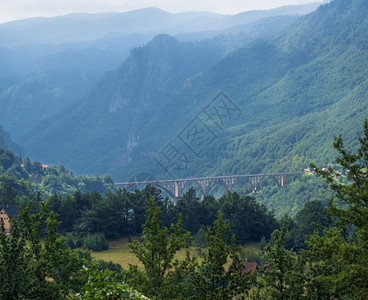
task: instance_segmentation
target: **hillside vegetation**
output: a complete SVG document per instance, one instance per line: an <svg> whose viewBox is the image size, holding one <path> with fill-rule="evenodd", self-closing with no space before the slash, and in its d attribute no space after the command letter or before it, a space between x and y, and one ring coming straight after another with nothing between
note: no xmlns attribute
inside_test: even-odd
<svg viewBox="0 0 368 300"><path fill-rule="evenodd" d="M66 195L78 192L98 192L102 194L113 188L113 180L108 176L101 177L88 175L75 177L72 172L62 165L56 166L49 166L36 161L32 161L27 157L23 159L7 149L0 148L0 205L15 205L22 209L27 203L27 198L33 201L38 202L43 201L53 194Z"/></svg>
<svg viewBox="0 0 368 300"><path fill-rule="evenodd" d="M329 142L338 131L347 136L347 143L351 143L359 133L357 129L366 114L367 77L366 70L368 61L366 40L367 22L366 18L367 6L365 2L359 1L337 0L322 6L316 11L301 18L272 38L259 40L232 52L217 62L220 56L219 48L212 43L181 44L168 36L158 36L145 47L134 50L118 72L107 75L88 96L68 110L44 122L24 137L26 151L33 156L42 157L48 161L60 161L80 173L87 172L109 173L117 180L126 180L138 172L149 172L158 177L168 177L152 158L160 156L161 150L171 142L190 161L178 172L170 171L174 177L236 174L285 171L300 171L312 161L328 164L334 162L334 155ZM209 138L215 137L198 157L179 136L197 116L211 131L207 132ZM203 110L222 90L238 108L235 114L225 120L225 126L218 127Z"/></svg>

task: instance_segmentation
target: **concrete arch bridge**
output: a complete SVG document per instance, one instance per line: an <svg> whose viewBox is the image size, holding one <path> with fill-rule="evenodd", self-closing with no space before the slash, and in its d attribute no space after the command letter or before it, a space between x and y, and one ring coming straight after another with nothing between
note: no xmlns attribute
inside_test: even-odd
<svg viewBox="0 0 368 300"><path fill-rule="evenodd" d="M252 188L252 192L256 193L259 188L260 184L263 179L268 177L274 179L278 186L283 187L286 183L286 178L292 177L303 174L305 172L287 172L285 173L255 174L243 175L236 175L220 176L191 178L179 179L157 180L139 181L135 181L115 183L115 186L128 189L137 185L151 185L164 190L174 199L178 199L183 193L187 185L195 183L200 189L202 199L206 196L210 186L215 181L220 181L225 187L227 192L231 191L233 187L239 179L244 178L248 180Z"/></svg>

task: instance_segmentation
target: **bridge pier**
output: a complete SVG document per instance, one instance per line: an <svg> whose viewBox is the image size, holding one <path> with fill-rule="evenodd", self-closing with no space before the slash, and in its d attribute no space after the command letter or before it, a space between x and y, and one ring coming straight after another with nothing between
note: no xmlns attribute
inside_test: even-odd
<svg viewBox="0 0 368 300"><path fill-rule="evenodd" d="M196 181L199 186L201 190L201 200L203 200L206 195L207 191L209 186L213 180L213 178L200 178L202 179L197 179Z"/></svg>
<svg viewBox="0 0 368 300"><path fill-rule="evenodd" d="M179 181L175 181L174 184L175 185L174 190L175 188L174 194L176 199L178 199L182 194L184 189L187 182L186 180L181 180Z"/></svg>
<svg viewBox="0 0 368 300"><path fill-rule="evenodd" d="M196 178L175 179L163 180L156 180L137 182L127 182L117 183L114 185L128 189L134 186L145 185L149 184L155 186L164 190L174 199L178 199L182 194L188 182L196 182L199 187L201 191L201 200L207 195L208 189L213 180L217 179L221 180L225 187L227 192L231 192L232 188L239 178L246 178L250 183L252 187L252 193L256 193L259 187L260 183L264 177L272 177L281 188L286 184L286 176L294 176L304 174L304 172L290 172L288 173L282 173L260 174L243 175L225 176L219 176Z"/></svg>
<svg viewBox="0 0 368 300"><path fill-rule="evenodd" d="M252 176L248 178L248 180L250 183L252 187L252 193L256 193L258 188L261 181L264 177L265 176L260 175L258 176Z"/></svg>
<svg viewBox="0 0 368 300"><path fill-rule="evenodd" d="M274 175L273 177L278 185L281 187L283 187L285 184L285 175L281 174L277 174L279 175Z"/></svg>
<svg viewBox="0 0 368 300"><path fill-rule="evenodd" d="M238 177L223 177L225 178L221 178L221 180L225 186L226 190L228 193L232 191L231 190L236 181L237 181Z"/></svg>

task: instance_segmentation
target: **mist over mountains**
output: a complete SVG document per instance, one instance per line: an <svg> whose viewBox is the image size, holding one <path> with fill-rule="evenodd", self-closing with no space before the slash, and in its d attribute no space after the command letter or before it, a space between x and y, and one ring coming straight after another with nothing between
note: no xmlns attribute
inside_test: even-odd
<svg viewBox="0 0 368 300"><path fill-rule="evenodd" d="M263 12L248 12L243 15L230 16L205 13L191 13L171 14L155 8L150 8L124 13L86 14L75 14L51 18L34 18L0 24L0 121L10 133L13 139L19 140L23 134L42 120L52 116L87 94L101 76L107 72L118 69L134 47L142 46L164 31L180 35L179 39L187 41L195 41L216 36L217 42L226 53L261 36L269 36L297 18L297 14L308 12L317 6L313 5L291 6ZM287 12L291 15L279 15ZM205 31L215 27L216 30Z"/></svg>
<svg viewBox="0 0 368 300"><path fill-rule="evenodd" d="M302 17L294 16L312 11L314 6L298 6L263 12L252 12L231 16L202 13L171 14L155 9L133 11L122 23L105 20L116 20L122 14L76 15L47 19L36 19L0 25L1 38L0 44L5 46L1 53L7 67L1 70L0 122L30 158L53 164L64 164L77 173L110 174L117 180L126 180L136 173L149 172L158 177L169 176L155 161L170 144L189 158L180 172L171 167L171 175L178 177L302 170L312 160L326 164L335 160L331 144L332 137L342 132L347 137L347 143L353 141L360 132L360 127L367 112L367 19L368 5L362 0L335 0ZM221 91L239 110L221 126L213 122L205 110ZM198 155L183 137L183 133L194 120L208 129L207 138L214 139ZM45 28L45 22L57 28L65 21L67 25L65 33L54 39ZM41 41L36 39L29 46L19 42L31 42L32 37L26 30L37 30L47 45L36 45ZM25 58L24 73L16 68L11 73L12 57L14 62ZM80 24L74 35L67 34L74 21ZM112 23L124 28L124 32L113 32ZM138 24L137 16L147 18L147 22ZM157 17L162 21L156 29ZM89 34L83 33L87 28L92 29ZM155 34L161 30L168 34Z"/></svg>
<svg viewBox="0 0 368 300"><path fill-rule="evenodd" d="M23 154L23 150L11 140L8 133L4 131L3 127L0 124L0 148L3 148L8 149L18 154Z"/></svg>
<svg viewBox="0 0 368 300"><path fill-rule="evenodd" d="M240 13L236 15L226 15L204 12L196 12L170 13L154 7L141 9L122 13L97 13L93 14L81 13L76 13L68 15L49 18L33 18L0 24L0 45L4 47L14 47L26 44L51 44L55 45L69 43L79 43L104 38L108 36L118 35L125 36L133 34L144 34L148 33L155 35L164 33L174 35L181 33L215 31L222 30L251 23L263 18L288 15L304 15L316 9L320 5L317 3L312 3L303 5L293 5L285 6L274 9L261 11L251 11Z"/></svg>

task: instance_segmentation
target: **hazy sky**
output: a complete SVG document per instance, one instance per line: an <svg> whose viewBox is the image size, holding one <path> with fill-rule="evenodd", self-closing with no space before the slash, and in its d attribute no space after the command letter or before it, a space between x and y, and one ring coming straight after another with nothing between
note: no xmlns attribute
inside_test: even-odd
<svg viewBox="0 0 368 300"><path fill-rule="evenodd" d="M58 0L54 1L50 0L0 0L0 23L16 19L39 16L52 16L66 14L74 12L98 12L117 11L122 12L147 7L157 7L170 12L195 11L207 11L228 14L233 14L249 10L264 9L268 9L291 4L301 4L315 2L322 2L322 0L224 0L220 1L214 0Z"/></svg>

